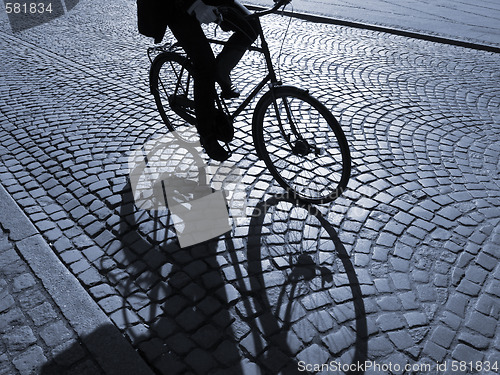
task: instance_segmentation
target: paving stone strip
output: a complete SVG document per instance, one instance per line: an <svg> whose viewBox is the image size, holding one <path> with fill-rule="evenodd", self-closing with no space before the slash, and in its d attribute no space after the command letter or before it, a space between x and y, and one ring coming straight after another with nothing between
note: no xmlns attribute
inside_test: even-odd
<svg viewBox="0 0 500 375"><path fill-rule="evenodd" d="M333 0L328 2L313 0L293 0L286 10L289 14L316 22L340 24L363 29L377 30L409 37L446 43L487 50L498 53L500 50L498 20L500 16L500 8L498 4L493 2L485 2L480 4L469 0L458 2L444 0L438 3L432 3L425 1L418 1L410 3L405 3L389 0L368 0L362 3L357 1ZM246 0L246 4L263 7L270 6L266 0Z"/></svg>
<svg viewBox="0 0 500 375"><path fill-rule="evenodd" d="M24 261L19 255L13 243L8 239L8 235L3 229L0 236L1 260L1 270L0 291L1 295L0 322L2 336L1 340L0 373L5 374L29 374L35 371L41 373L43 367L50 365L53 370L69 369L77 373L83 374L85 369L92 370L97 374L102 372L87 351L81 344L78 336L63 317L59 309L41 283L34 277L32 272ZM71 347L71 353L67 351Z"/></svg>
<svg viewBox="0 0 500 375"><path fill-rule="evenodd" d="M146 374L150 372L143 362L78 282L66 269L35 228L0 184L0 249L1 253L0 276L0 291L2 295L0 309L0 324L2 335L0 371L6 374L30 374L34 373L49 374L61 373L76 374Z"/></svg>

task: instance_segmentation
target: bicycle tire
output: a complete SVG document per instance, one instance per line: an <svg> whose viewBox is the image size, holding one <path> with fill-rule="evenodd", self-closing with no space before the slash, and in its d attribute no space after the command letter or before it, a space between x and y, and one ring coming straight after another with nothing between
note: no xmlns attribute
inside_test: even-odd
<svg viewBox="0 0 500 375"><path fill-rule="evenodd" d="M186 57L174 52L163 52L155 57L150 68L150 90L154 97L156 106L163 121L170 131L182 130L182 133L187 137L186 141L195 141L197 132L196 129L196 120L194 104L194 82L193 69L190 62Z"/></svg>
<svg viewBox="0 0 500 375"><path fill-rule="evenodd" d="M258 155L264 162L275 179L294 199L309 203L319 204L331 202L343 193L346 188L350 176L351 166L351 159L348 144L344 133L338 122L328 109L306 91L292 86L279 86L264 94L257 104L253 119L254 142ZM294 123L297 132L293 132L291 123ZM278 122L283 122L281 127Z"/></svg>

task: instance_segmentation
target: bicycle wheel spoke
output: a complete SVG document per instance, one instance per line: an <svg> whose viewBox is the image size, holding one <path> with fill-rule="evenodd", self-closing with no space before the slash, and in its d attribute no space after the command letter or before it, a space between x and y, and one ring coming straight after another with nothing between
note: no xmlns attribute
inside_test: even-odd
<svg viewBox="0 0 500 375"><path fill-rule="evenodd" d="M307 94L283 88L277 96L274 103L271 97L266 108L258 114L262 119L261 137L268 165L280 184L296 193L300 198L310 201L321 201L335 198L347 182L346 175L350 168L350 160L346 143L341 144L338 135L341 131L339 126L331 115L326 118L324 114L328 112L321 104Z"/></svg>
<svg viewBox="0 0 500 375"><path fill-rule="evenodd" d="M196 140L196 130L190 125L194 125L196 120L194 108L194 104L193 77L187 60L183 57L175 53L166 52L157 56L153 63L151 70L151 87L160 114L167 127L172 131L183 128L183 137L185 141L192 142ZM189 127L193 128L194 132L185 132Z"/></svg>

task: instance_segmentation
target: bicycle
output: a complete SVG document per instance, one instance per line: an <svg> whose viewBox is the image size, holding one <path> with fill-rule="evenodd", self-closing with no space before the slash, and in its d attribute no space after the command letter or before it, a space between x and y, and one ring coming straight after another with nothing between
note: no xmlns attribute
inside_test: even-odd
<svg viewBox="0 0 500 375"><path fill-rule="evenodd" d="M345 190L350 176L351 160L347 139L337 120L327 108L305 90L292 86L283 85L277 77L271 58L271 54L260 21L260 17L273 13L292 0L280 0L271 8L253 13L248 17L257 17L260 46L252 45L249 50L263 53L268 73L252 90L239 106L231 113L224 99L218 94L216 105L219 112L224 114L224 120L233 122L268 83L270 89L260 98L255 107L252 122L252 135L258 157L263 161L274 178L294 199L309 203L323 204L333 201ZM190 60L177 43L166 43L165 45L147 48L151 62L150 75L150 88L162 119L170 131L174 131L180 126L196 125L193 96L194 78ZM208 38L210 43L224 45L225 41ZM150 58L153 52L159 53L154 59ZM194 136L197 130L192 126Z"/></svg>

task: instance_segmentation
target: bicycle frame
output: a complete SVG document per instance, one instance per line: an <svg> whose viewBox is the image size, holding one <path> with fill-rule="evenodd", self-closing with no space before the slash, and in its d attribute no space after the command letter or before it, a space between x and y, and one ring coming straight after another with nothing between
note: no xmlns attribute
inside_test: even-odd
<svg viewBox="0 0 500 375"><path fill-rule="evenodd" d="M270 91L273 98L273 105L275 110L279 128L285 138L291 147L290 139L284 130L282 121L273 89L283 84L277 78L275 70L272 62L270 50L261 25L260 18L262 16L273 13L282 6L290 2L292 0L279 0L272 8L262 11L253 13L247 17L253 18L257 18L258 35L261 41L260 47L252 45L247 50L259 52L263 54L268 72L266 76L254 87L250 93L234 111L230 112L223 98L216 96L216 101L219 108L224 109L233 122L237 116L241 114L244 110L263 88L266 84L270 83ZM288 102L284 100L283 104L293 133L299 139L303 139L297 130ZM150 52L157 50L164 51L171 51L180 46L176 43L157 47L148 48L148 55L151 61ZM211 38L207 38L208 42L212 44L222 45L226 45L227 41Z"/></svg>
<svg viewBox="0 0 500 375"><path fill-rule="evenodd" d="M240 105L231 113L228 109L223 99L217 96L217 103L220 107L224 106L224 108L233 122L237 116L243 112L243 111L264 87L268 83L270 83L270 90L273 97L273 104L277 117L278 125L283 135L291 147L294 147L290 142L290 138L286 136L277 104L273 89L278 86L282 86L282 82L278 80L276 74L272 61L268 43L267 42L261 25L260 18L261 16L272 13L284 3L288 1L285 0L277 3L274 8L260 12L254 13L249 17L257 17L258 32L261 42L261 47L251 46L247 50L263 53L268 73L253 89ZM288 102L285 101L284 104L288 119L289 119L292 131L300 140L302 137L297 130ZM221 45L225 45L226 41L208 38L209 43Z"/></svg>
<svg viewBox="0 0 500 375"><path fill-rule="evenodd" d="M245 48L263 55L267 71L260 78L246 77L250 82L240 99L227 101L214 91L216 132L219 143L224 142L227 151L231 154L230 144L232 137L233 127L236 117L243 113L250 115L252 111L246 108L251 104L255 107L251 123L252 138L259 158L264 161L271 173L282 187L292 192L293 196L306 202L317 203L330 202L341 194L348 181L350 169L350 156L346 138L339 124L328 108L302 88L282 84L274 68L270 50L260 18L250 23L251 31L227 10L223 9L228 19L220 21L225 30L233 30L239 26L241 31L249 33L253 39L261 37L259 41ZM148 56L156 55L150 69L150 88L163 121L172 132L180 126L197 125L196 112L197 104L194 99L194 90L186 89L186 85L191 85L196 79L196 67L178 41L148 48ZM280 0L272 9L253 13L247 16L256 18L275 12L277 8L291 0ZM204 39L211 45L228 46L228 40L212 38ZM310 180L325 175L320 182L309 188ZM322 135L317 140L314 131L309 131L310 127L320 130ZM327 155L316 163L312 159L323 155ZM330 173L324 171L332 166L336 167ZM287 163L294 165L291 172L287 168ZM310 169L301 170L306 165L311 165ZM330 148L336 148L332 153L327 153ZM163 81L164 75L166 87L162 89ZM183 95L180 90L189 90ZM267 84L269 89L262 90ZM255 98L259 101L251 103ZM259 73L263 73L259 67Z"/></svg>
<svg viewBox="0 0 500 375"><path fill-rule="evenodd" d="M234 112L230 113L231 119L234 120L249 104L257 95L262 90L266 84L270 82L272 88L281 84L281 82L277 79L270 53L268 44L265 38L263 30L261 26L260 20L258 20L258 34L261 41L261 47L251 46L247 50L263 53L268 73L254 88L251 92L237 108ZM226 41L215 39L210 39L209 37L208 41L213 44L225 45ZM222 101L227 110L227 108L223 100Z"/></svg>

